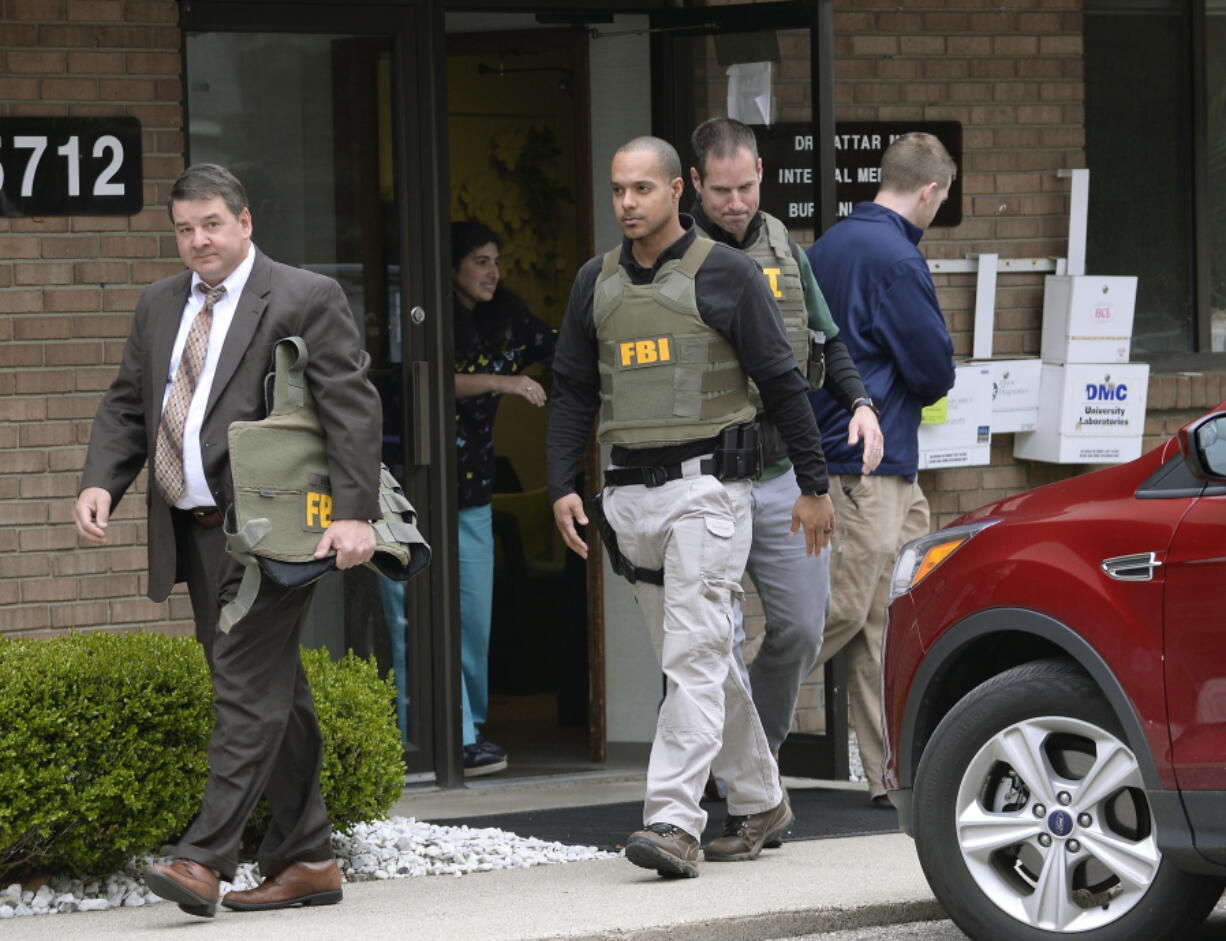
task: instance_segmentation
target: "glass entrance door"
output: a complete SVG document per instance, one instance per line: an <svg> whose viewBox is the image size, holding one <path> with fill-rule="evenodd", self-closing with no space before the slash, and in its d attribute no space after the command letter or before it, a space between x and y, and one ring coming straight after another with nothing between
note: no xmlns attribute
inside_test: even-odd
<svg viewBox="0 0 1226 941"><path fill-rule="evenodd" d="M429 31L414 7L308 5L296 27L310 32L285 32L283 7L199 3L185 11L188 161L219 163L233 170L248 190L257 249L278 261L326 274L341 284L371 358L370 378L380 392L384 415L383 458L421 514L420 525L435 551L433 566L406 588L364 568L329 575L319 583L302 643L377 658L382 670L395 672L397 715L410 774L446 779L456 771L448 743L454 736L454 684L441 679L456 670L447 624L452 532L444 522L454 515L448 442L450 399L439 394L440 350L446 349L441 311L437 250L443 223L425 180L435 176L437 156L406 148L404 141L432 138L430 99L418 93L429 61L410 51Z"/></svg>

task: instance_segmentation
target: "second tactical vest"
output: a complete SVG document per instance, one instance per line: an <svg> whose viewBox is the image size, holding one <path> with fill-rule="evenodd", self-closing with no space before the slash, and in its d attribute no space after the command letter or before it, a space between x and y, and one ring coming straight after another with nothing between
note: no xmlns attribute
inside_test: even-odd
<svg viewBox="0 0 1226 941"><path fill-rule="evenodd" d="M769 290L781 312L787 338L798 364L813 388L820 388L824 379L823 338L810 330L800 269L791 249L790 237L783 223L765 212L760 212L762 222L751 244L742 246L742 250L756 261L762 270ZM756 386L750 381L751 402L761 411L762 405Z"/></svg>
<svg viewBox="0 0 1226 941"><path fill-rule="evenodd" d="M235 503L228 509L225 524L227 550L245 569L236 597L222 608L219 626L226 633L247 613L265 576L285 588L303 587L335 568L335 554L316 561L314 550L331 521L332 502L325 437L305 374L309 351L301 337L282 338L275 346L269 414L264 420L233 422L227 431ZM405 581L429 564L431 549L416 527L416 513L390 471L384 465L380 469L379 499L381 518L372 522L376 543L374 554L365 565L393 580Z"/></svg>
<svg viewBox="0 0 1226 941"><path fill-rule="evenodd" d="M790 238L782 222L767 213L761 213L762 223L752 244L744 246L743 250L759 264L765 275L770 291L781 311L788 340L798 363L803 368L809 359L810 335L807 312L799 266L791 250Z"/></svg>
<svg viewBox="0 0 1226 941"><path fill-rule="evenodd" d="M597 436L600 442L634 448L674 445L712 437L728 426L753 420L756 410L749 400L748 383L736 352L727 339L703 321L696 305L695 278L715 243L698 236L680 259L665 261L649 284L634 284L620 264L620 248L606 254L594 289L593 318L598 341L601 407Z"/></svg>

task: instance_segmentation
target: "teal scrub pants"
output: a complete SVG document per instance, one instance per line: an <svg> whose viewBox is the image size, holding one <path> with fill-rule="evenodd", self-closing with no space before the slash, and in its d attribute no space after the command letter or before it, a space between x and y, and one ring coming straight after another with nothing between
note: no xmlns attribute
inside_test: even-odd
<svg viewBox="0 0 1226 941"><path fill-rule="evenodd" d="M492 505L461 508L458 513L458 540L461 640L463 745L471 745L477 741L479 727L486 721L488 709L488 657L492 612L494 569L494 547L492 525Z"/></svg>

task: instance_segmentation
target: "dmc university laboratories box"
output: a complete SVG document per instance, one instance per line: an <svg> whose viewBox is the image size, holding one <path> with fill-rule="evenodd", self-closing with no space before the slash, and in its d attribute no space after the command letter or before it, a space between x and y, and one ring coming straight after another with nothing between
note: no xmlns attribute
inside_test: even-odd
<svg viewBox="0 0 1226 941"><path fill-rule="evenodd" d="M1045 363L1041 370L1039 418L1035 432L1015 435L1014 457L1058 463L1120 463L1140 457L1147 399L1149 364L1076 364L1054 365Z"/></svg>

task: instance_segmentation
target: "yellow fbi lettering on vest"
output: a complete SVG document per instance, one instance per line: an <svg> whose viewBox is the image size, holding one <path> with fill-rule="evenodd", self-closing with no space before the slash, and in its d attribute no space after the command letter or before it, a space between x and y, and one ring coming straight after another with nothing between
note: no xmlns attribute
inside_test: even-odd
<svg viewBox="0 0 1226 941"><path fill-rule="evenodd" d="M768 267L762 269L764 274L768 281L769 286L773 296L777 299L782 299L784 295L779 283L781 273L781 269L776 267Z"/></svg>
<svg viewBox="0 0 1226 941"><path fill-rule="evenodd" d="M307 491L305 495L305 530L323 532L331 524L332 498L330 494L322 492Z"/></svg>
<svg viewBox="0 0 1226 941"><path fill-rule="evenodd" d="M620 368L633 368L665 364L674 361L673 342L671 335L626 340L617 343L617 361Z"/></svg>

